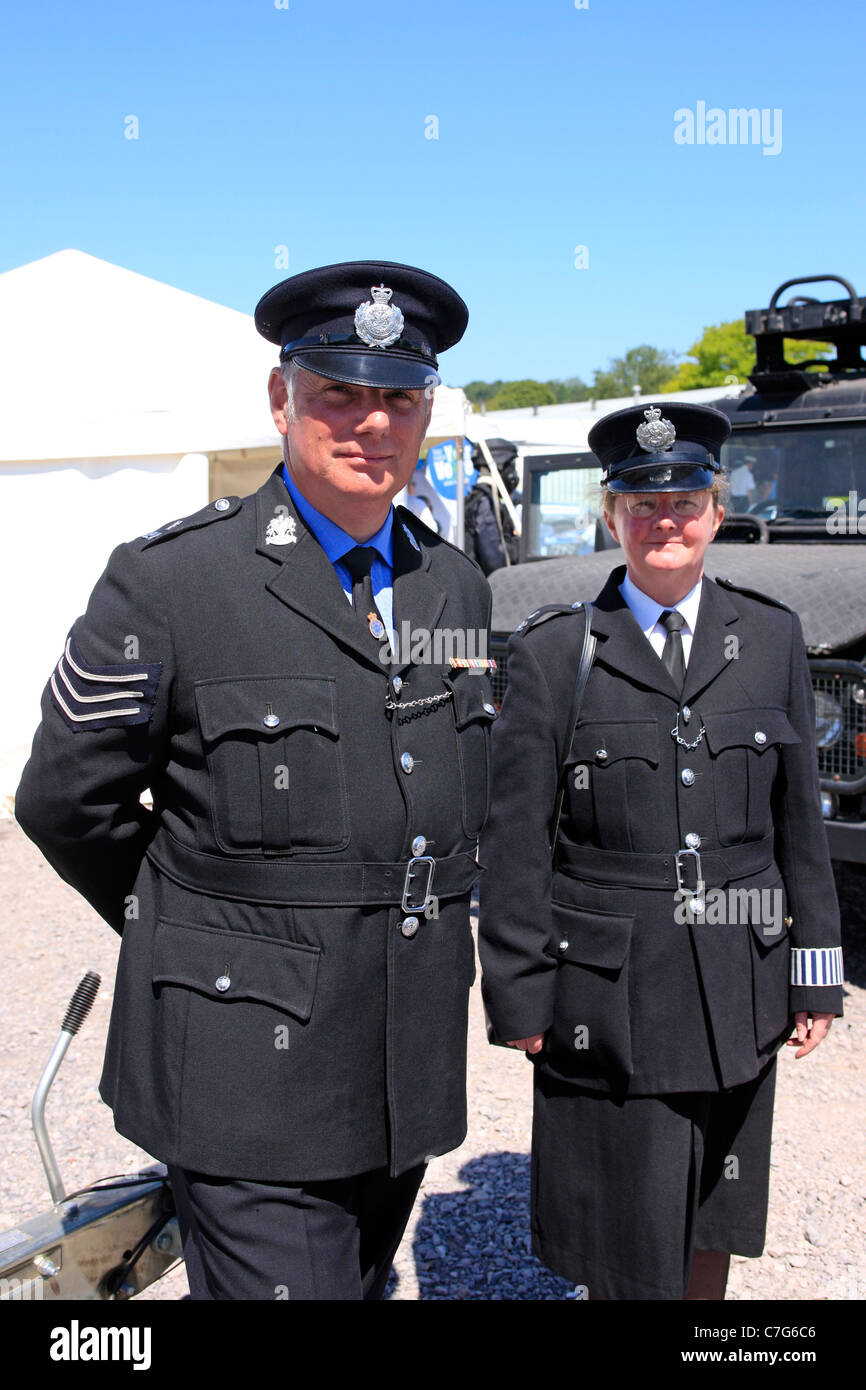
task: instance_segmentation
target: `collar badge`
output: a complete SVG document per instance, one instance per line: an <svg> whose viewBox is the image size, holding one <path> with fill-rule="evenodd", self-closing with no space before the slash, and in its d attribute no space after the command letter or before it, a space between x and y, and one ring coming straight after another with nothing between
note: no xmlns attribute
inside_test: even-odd
<svg viewBox="0 0 866 1390"><path fill-rule="evenodd" d="M414 549L420 553L420 547L416 539L405 523L401 523L404 532Z"/></svg>
<svg viewBox="0 0 866 1390"><path fill-rule="evenodd" d="M404 325L404 317L401 310L389 302L393 291L382 284L378 287L371 287L372 302L366 300L356 310L354 321L355 332L362 341L372 347L387 348L396 342L402 333Z"/></svg>
<svg viewBox="0 0 866 1390"><path fill-rule="evenodd" d="M651 407L643 412L646 422L638 427L636 431L637 443L647 452L658 452L670 448L676 438L676 432L673 424L668 420L661 417L661 410L657 407Z"/></svg>
<svg viewBox="0 0 866 1390"><path fill-rule="evenodd" d="M287 506L281 505L275 508L274 515L268 523L265 536L265 544L279 546L288 545L297 542L296 525L294 517L290 515Z"/></svg>

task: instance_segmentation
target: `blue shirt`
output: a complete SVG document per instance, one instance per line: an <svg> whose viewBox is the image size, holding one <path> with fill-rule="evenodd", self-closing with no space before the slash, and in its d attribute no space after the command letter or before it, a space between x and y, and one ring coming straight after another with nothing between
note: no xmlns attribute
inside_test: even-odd
<svg viewBox="0 0 866 1390"><path fill-rule="evenodd" d="M300 492L284 464L282 471L283 479L297 511L319 543L333 566L350 605L352 601L352 581L348 569L340 561L342 556L360 544L334 522L318 511ZM378 532L364 543L378 552L371 571L373 594L393 647L394 642L393 619L393 508L389 508L385 522Z"/></svg>

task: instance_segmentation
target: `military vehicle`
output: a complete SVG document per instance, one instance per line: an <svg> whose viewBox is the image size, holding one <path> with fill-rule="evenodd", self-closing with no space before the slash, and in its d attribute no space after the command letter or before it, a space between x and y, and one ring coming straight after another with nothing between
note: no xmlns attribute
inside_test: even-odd
<svg viewBox="0 0 866 1390"><path fill-rule="evenodd" d="M744 323L756 341L756 367L739 395L709 402L729 416L733 430L721 459L732 481L731 507L706 559L706 572L778 599L799 613L808 650L816 705L816 731L822 804L832 858L866 865L866 364L860 351L866 340L866 299L860 299L849 282L837 276L811 276L782 283L765 309L747 311ZM542 455L524 458L522 562L492 574L495 689L500 700L507 680L506 647L508 636L526 616L545 603L568 603L595 596L616 563L615 544L598 516L599 461L587 451L564 455ZM800 294L779 305L780 297L790 288L827 280L843 285L848 297L825 302ZM831 345L836 355L790 364L785 359L785 338Z"/></svg>

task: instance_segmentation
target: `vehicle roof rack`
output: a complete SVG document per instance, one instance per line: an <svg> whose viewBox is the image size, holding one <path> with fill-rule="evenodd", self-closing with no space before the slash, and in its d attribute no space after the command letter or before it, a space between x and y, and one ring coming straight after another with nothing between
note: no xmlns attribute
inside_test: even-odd
<svg viewBox="0 0 866 1390"><path fill-rule="evenodd" d="M866 343L866 299L859 298L850 282L838 275L814 275L786 280L774 292L768 308L745 311L745 330L756 339L756 366L749 378L762 391L801 389L817 385L828 375L851 370L866 370L866 363L859 349ZM836 359L817 358L794 365L787 362L784 355L784 338L828 342L836 347ZM824 302L805 295L793 296L783 307L777 304L782 293L793 286L834 280L847 291L848 298ZM807 373L804 367L822 363L828 370L823 373Z"/></svg>

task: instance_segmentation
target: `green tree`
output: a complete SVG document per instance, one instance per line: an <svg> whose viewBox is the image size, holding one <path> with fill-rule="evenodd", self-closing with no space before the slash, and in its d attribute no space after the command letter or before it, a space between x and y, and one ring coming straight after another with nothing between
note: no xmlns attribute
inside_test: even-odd
<svg viewBox="0 0 866 1390"><path fill-rule="evenodd" d="M505 384L501 379L494 382L474 381L463 387L466 396L475 406L492 398Z"/></svg>
<svg viewBox="0 0 866 1390"><path fill-rule="evenodd" d="M626 352L623 357L611 359L606 370L596 370L592 387L592 394L595 399L607 399L628 396L635 385L639 385L643 395L659 394L677 369L676 355L649 345L641 345Z"/></svg>
<svg viewBox="0 0 866 1390"><path fill-rule="evenodd" d="M506 383L502 388L488 403L488 410L503 410L555 403L555 395L548 385L531 379L525 379Z"/></svg>
<svg viewBox="0 0 866 1390"><path fill-rule="evenodd" d="M755 366L755 345L753 337L746 333L742 318L705 327L702 336L689 348L687 360L681 363L672 379L660 389L664 391L678 391L745 382ZM786 359L793 364L813 358L825 358L833 354L830 344L785 340Z"/></svg>
<svg viewBox="0 0 866 1390"><path fill-rule="evenodd" d="M590 395L589 387L578 377L563 379L551 379L544 384L553 392L556 403L565 403L586 400Z"/></svg>

